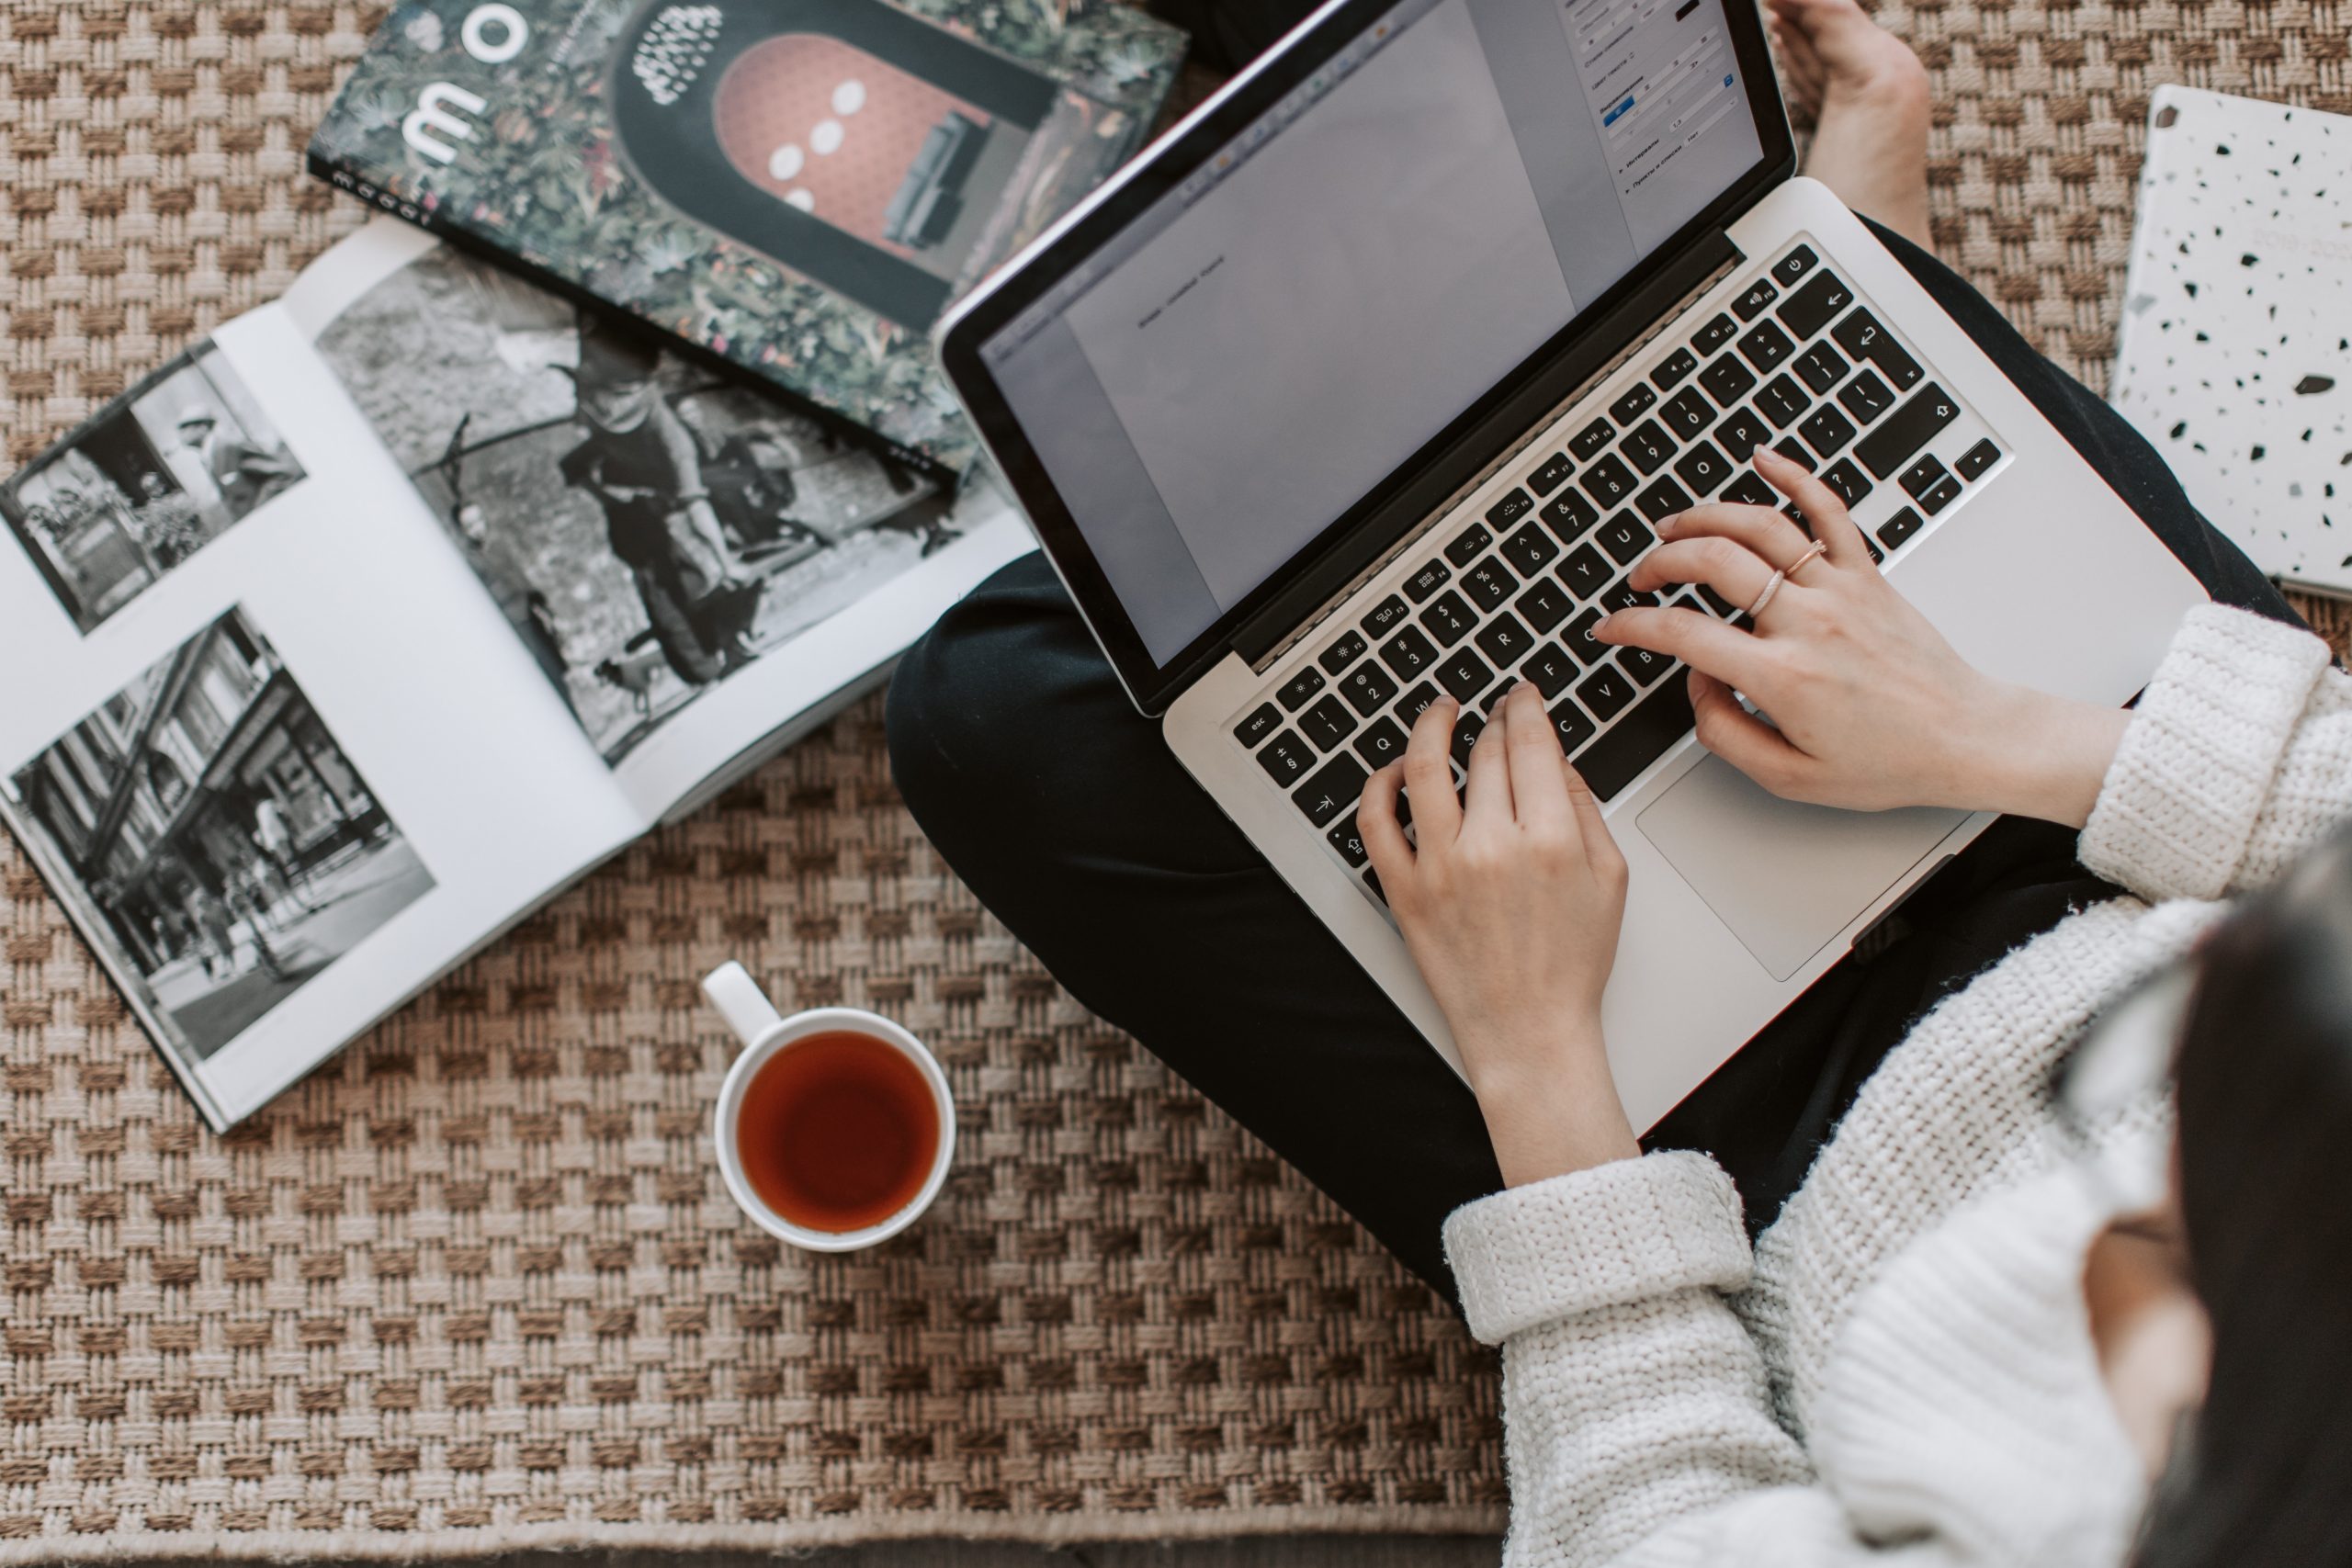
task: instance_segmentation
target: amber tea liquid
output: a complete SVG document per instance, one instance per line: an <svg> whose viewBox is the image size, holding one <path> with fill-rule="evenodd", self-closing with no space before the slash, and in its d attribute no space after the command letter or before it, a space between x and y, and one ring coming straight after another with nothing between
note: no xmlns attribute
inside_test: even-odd
<svg viewBox="0 0 2352 1568"><path fill-rule="evenodd" d="M940 1144L939 1116L928 1080L919 1066L888 1043L859 1032L833 1032L807 1037L780 1051L752 1076L742 1095L737 1118L737 1145L745 1178L757 1196L782 1219L807 1229L837 1234L860 1230L881 1223L916 1201L927 1180Z"/></svg>

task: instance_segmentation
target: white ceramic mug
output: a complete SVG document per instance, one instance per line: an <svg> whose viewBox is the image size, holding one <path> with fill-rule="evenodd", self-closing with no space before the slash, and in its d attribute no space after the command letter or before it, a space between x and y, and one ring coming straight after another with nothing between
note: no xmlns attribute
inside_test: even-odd
<svg viewBox="0 0 2352 1568"><path fill-rule="evenodd" d="M903 1027L876 1014L852 1008L820 1008L784 1017L741 964L730 962L709 974L702 984L707 996L746 1045L724 1080L715 1110L714 1139L719 1166L729 1192L746 1214L768 1232L795 1246L813 1251L845 1252L874 1246L905 1229L926 1211L943 1187L954 1156L956 1129L954 1100L943 1070L927 1049ZM843 1233L818 1230L794 1224L766 1204L751 1187L737 1145L741 1100L753 1077L774 1057L806 1038L841 1031L861 1034L889 1044L917 1066L929 1088L939 1122L937 1146L924 1183L909 1203L876 1224Z"/></svg>

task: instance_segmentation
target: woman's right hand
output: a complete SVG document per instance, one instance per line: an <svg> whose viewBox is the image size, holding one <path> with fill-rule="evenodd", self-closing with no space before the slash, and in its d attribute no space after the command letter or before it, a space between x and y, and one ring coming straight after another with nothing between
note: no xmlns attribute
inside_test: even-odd
<svg viewBox="0 0 2352 1568"><path fill-rule="evenodd" d="M1766 447L1755 455L1757 472L1801 508L1827 553L1804 563L1776 590L1751 629L1741 629L1698 610L1660 606L1617 611L1595 631L1601 641L1642 647L1687 662L1699 739L1770 791L1792 799L1856 809L1928 806L2018 813L2079 827L2088 818L2128 716L1992 680L1969 665L1875 568L1860 532L1836 494L1800 466ZM1813 543L1792 519L1771 507L1714 502L1659 524L1662 544L1635 565L1630 586L1646 592L1702 582L1734 605L1752 606L1775 571L1797 562ZM1744 694L1770 722L1744 707L1733 692Z"/></svg>

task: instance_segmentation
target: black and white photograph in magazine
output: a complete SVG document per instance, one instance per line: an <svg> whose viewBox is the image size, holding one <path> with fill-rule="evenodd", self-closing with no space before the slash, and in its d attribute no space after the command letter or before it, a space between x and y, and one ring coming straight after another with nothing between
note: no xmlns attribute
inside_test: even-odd
<svg viewBox="0 0 2352 1568"><path fill-rule="evenodd" d="M876 590L956 536L941 489L760 394L653 347L647 340L444 247L397 271L343 310L316 345L449 533L602 756L613 764L717 682Z"/></svg>
<svg viewBox="0 0 2352 1568"><path fill-rule="evenodd" d="M87 633L209 543L305 479L304 470L217 346L208 340L151 376L0 489L0 513L78 627Z"/></svg>
<svg viewBox="0 0 2352 1568"><path fill-rule="evenodd" d="M259 630L233 609L158 661L8 778L12 804L66 880L59 897L88 911L116 949L118 973L135 977L175 1050L192 1061L206 1059L435 886L434 880Z"/></svg>

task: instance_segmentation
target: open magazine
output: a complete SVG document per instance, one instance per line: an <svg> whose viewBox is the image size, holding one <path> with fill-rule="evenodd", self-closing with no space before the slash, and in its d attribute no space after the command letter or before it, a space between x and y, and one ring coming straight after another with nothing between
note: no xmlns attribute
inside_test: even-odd
<svg viewBox="0 0 2352 1568"><path fill-rule="evenodd" d="M1 810L216 1129L237 1122L582 872L840 708L972 584L1029 545L1017 513L981 480L955 495L736 381L725 381L402 224L381 219L315 261L283 299L237 319L130 390L0 489L0 658L21 680L0 708Z"/></svg>

